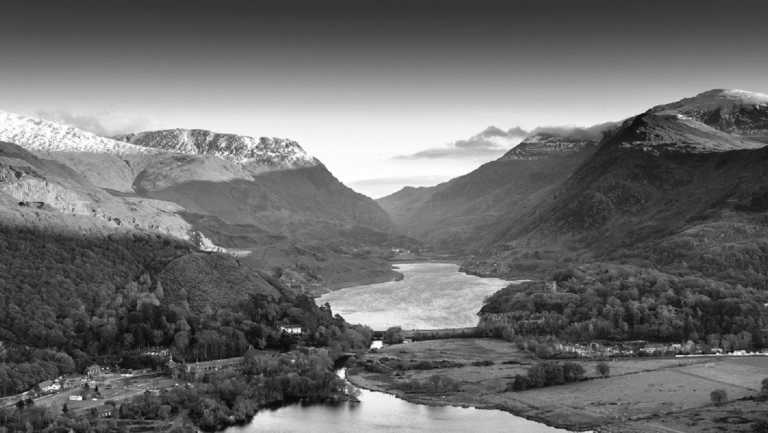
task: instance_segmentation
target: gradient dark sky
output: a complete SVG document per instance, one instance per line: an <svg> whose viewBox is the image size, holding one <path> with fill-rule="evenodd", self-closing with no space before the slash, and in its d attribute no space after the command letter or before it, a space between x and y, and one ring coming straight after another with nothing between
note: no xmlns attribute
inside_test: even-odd
<svg viewBox="0 0 768 433"><path fill-rule="evenodd" d="M567 124L585 125L624 118L654 105L720 87L768 92L768 1L581 1L571 0L503 1L290 1L270 2L242 1L3 1L0 5L0 92L4 110L32 114L42 111L97 118L109 129L177 127L195 127L253 135L287 136L297 139L344 180L375 196L406 183L432 182L465 172L479 161L392 161L392 156L412 153L468 137L493 124L503 128ZM390 179L376 189L363 179Z"/></svg>

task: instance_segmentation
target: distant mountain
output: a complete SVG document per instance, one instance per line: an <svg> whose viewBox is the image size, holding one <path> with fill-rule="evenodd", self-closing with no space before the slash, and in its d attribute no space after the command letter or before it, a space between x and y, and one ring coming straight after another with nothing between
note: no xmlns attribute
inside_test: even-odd
<svg viewBox="0 0 768 433"><path fill-rule="evenodd" d="M486 160L497 156L518 143L529 134L520 127L511 128L506 131L494 126L491 126L480 132L466 139L458 140L446 146L430 148L411 154L398 156L397 159L428 159L457 158L461 159L466 158L483 158Z"/></svg>
<svg viewBox="0 0 768 433"><path fill-rule="evenodd" d="M143 132L119 137L148 148L173 152L146 165L134 178L133 189L139 194L181 204L188 212L214 216L229 224L250 224L262 229L298 239L315 239L332 236L345 228L357 226L388 232L392 230L390 219L374 201L350 189L337 180L317 159L308 155L296 142L284 139L247 137L200 130L176 130Z"/></svg>
<svg viewBox="0 0 768 433"><path fill-rule="evenodd" d="M483 165L470 173L434 187L418 188L407 187L391 195L382 198L377 201L390 215L398 228L407 234L425 242L434 248L456 252L467 252L483 238L488 226L500 218L509 218L524 212L537 202L538 198L567 178L583 161L593 153L602 133L613 128L614 124L606 124L588 128L549 128L537 130L498 159Z"/></svg>
<svg viewBox="0 0 768 433"><path fill-rule="evenodd" d="M602 139L605 133L617 127L615 123L610 122L586 128L572 127L547 127L537 128L521 142L508 151L501 160L540 159L559 154L575 153L592 147Z"/></svg>
<svg viewBox="0 0 768 433"><path fill-rule="evenodd" d="M623 122L617 130L603 139L596 150L563 182L534 204L528 212L497 219L491 226L477 257L465 263L465 269L478 273L517 276L551 268L558 262L618 259L649 262L670 269L684 269L737 282L768 286L766 254L755 252L768 249L768 227L762 214L768 210L768 141L764 140L768 106L768 96L741 91L714 90L673 103L658 106Z"/></svg>
<svg viewBox="0 0 768 433"><path fill-rule="evenodd" d="M256 138L198 130L174 130L142 132L113 139L98 136L66 125L7 113L0 113L0 139L13 141L17 146L4 143L2 166L5 174L0 189L4 193L0 213L30 226L50 225L76 232L86 229L106 235L112 230L134 230L157 233L196 243L200 249L248 255L254 266L267 269L277 267L296 270L295 278L312 287L339 286L351 282L392 278L393 272L382 258L398 240L389 217L373 200L351 190L340 182L316 159L310 156L294 141L275 138ZM296 252L315 249L316 254L300 258ZM20 206L23 202L42 203L41 208ZM313 246L333 240L333 248ZM338 263L345 269L358 269L340 273Z"/></svg>
<svg viewBox="0 0 768 433"><path fill-rule="evenodd" d="M169 130L150 131L128 134L115 137L116 140L135 144L144 147L192 155L210 155L241 164L287 169L315 166L321 164L316 158L309 156L297 142L290 140L278 138L256 138L232 134L225 134L199 129L173 129Z"/></svg>

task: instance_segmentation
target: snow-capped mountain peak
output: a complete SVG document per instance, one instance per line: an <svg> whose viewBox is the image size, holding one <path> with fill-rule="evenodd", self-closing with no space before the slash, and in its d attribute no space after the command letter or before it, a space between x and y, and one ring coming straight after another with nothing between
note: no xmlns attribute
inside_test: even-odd
<svg viewBox="0 0 768 433"><path fill-rule="evenodd" d="M671 103L657 106L648 111L649 114L661 116L675 116L682 121L696 121L720 131L730 134L734 134L745 139L764 143L768 143L768 95L760 93L734 89L714 89Z"/></svg>
<svg viewBox="0 0 768 433"><path fill-rule="evenodd" d="M121 154L136 154L157 152L154 150L104 137L67 125L51 121L0 111L0 141L15 143L33 152L83 152Z"/></svg>
<svg viewBox="0 0 768 433"><path fill-rule="evenodd" d="M310 155L296 142L288 139L263 137L259 138L232 134L219 133L200 129L170 129L168 130L148 131L116 137L117 139L148 148L159 149L193 155L207 155L214 156L234 162L244 164L248 163L281 168L289 168L306 167L318 165L319 161Z"/></svg>

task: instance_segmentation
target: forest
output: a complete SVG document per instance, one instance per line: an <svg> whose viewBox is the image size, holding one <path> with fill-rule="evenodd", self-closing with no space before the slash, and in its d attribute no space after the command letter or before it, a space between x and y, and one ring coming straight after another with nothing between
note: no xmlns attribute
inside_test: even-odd
<svg viewBox="0 0 768 433"><path fill-rule="evenodd" d="M553 336L563 341L580 342L599 340L644 340L662 342L684 342L689 340L725 350L762 348L765 344L764 331L768 322L768 315L764 305L768 297L765 292L753 288L696 277L681 277L646 268L603 263L575 267L556 272L550 283L534 282L508 286L488 298L480 312L481 326L500 336Z"/></svg>
<svg viewBox="0 0 768 433"><path fill-rule="evenodd" d="M196 253L187 244L152 235L98 237L76 236L0 226L0 378L0 391L5 395L22 392L42 381L62 374L82 371L88 364L117 365L122 362L141 363L140 351L151 346L169 347L177 360L204 360L243 355L249 348L287 350L296 345L327 347L333 359L340 352L368 348L372 334L368 328L349 325L326 305L318 307L312 298L292 292L266 273L240 265L235 258L224 255ZM299 337L289 337L280 332L280 325L288 322L301 325L305 332Z"/></svg>
<svg viewBox="0 0 768 433"><path fill-rule="evenodd" d="M89 414L74 415L70 412L59 414L52 414L34 406L0 410L2 417L11 431L24 430L30 425L33 430L55 432L61 431L92 432L128 431L124 422L118 427L112 420L168 421L180 416L185 417L198 427L207 431L216 431L230 425L245 423L260 409L296 402L310 403L342 401L349 397L346 383L332 372L333 361L326 349L319 349L270 354L251 349L245 355L245 368L243 372L219 372L205 377L202 381L182 387L163 390L159 395L145 394L115 405L115 410L111 417L105 419ZM197 431L197 428L179 428L175 431Z"/></svg>

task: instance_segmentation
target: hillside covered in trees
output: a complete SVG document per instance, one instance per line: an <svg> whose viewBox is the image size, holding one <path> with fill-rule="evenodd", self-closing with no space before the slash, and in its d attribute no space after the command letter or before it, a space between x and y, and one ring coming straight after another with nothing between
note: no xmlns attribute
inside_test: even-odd
<svg viewBox="0 0 768 433"><path fill-rule="evenodd" d="M200 360L242 355L251 346L257 349L270 348L284 350L298 342L305 345L328 347L332 355L354 348L366 348L371 337L369 329L348 325L340 316L334 316L328 306L318 307L310 297L296 294L266 273L240 264L236 258L226 255L196 252L189 244L154 235L136 233L106 237L77 236L31 229L0 227L0 360L0 390L7 394L24 391L43 380L82 369L90 363L117 364L121 362L143 362L133 358L144 348L151 346L169 346L178 359ZM280 333L280 325L287 322L298 324L307 330L299 342Z"/></svg>
<svg viewBox="0 0 768 433"><path fill-rule="evenodd" d="M554 336L564 341L612 340L617 341L642 339L651 341L672 342L691 341L729 350L761 348L765 346L765 330L768 326L768 312L763 304L768 300L768 293L758 289L696 277L681 277L653 270L628 265L592 264L568 269L554 274L554 286L540 282L525 283L506 287L488 298L480 312L481 326L503 336Z"/></svg>

